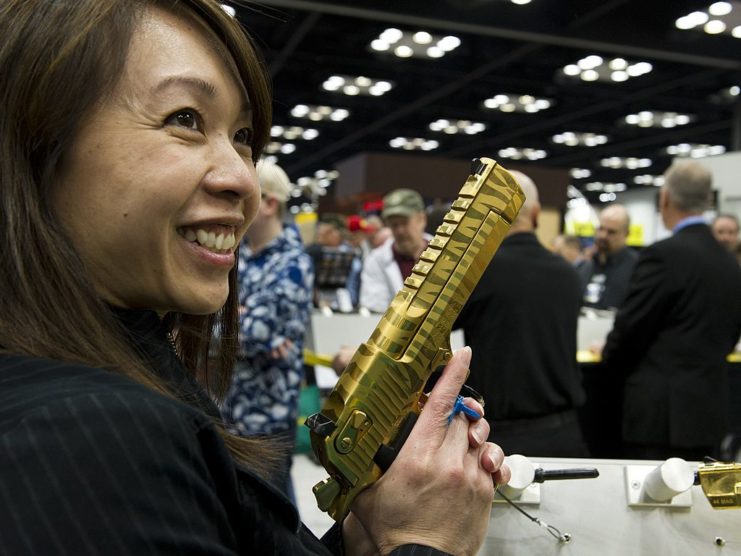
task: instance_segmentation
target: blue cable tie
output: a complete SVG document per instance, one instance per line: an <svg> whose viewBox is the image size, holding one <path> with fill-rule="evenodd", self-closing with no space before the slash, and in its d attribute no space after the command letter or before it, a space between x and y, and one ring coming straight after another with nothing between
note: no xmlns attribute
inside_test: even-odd
<svg viewBox="0 0 741 556"><path fill-rule="evenodd" d="M462 412L468 417L473 420L477 420L481 418L481 415L476 411L472 409L465 405L463 396L458 395L453 410L450 415L448 419L448 425L456 415Z"/></svg>

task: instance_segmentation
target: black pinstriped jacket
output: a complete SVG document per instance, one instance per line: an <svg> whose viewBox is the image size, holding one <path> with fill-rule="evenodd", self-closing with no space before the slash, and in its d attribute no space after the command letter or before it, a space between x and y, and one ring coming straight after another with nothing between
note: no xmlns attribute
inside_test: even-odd
<svg viewBox="0 0 741 556"><path fill-rule="evenodd" d="M295 507L272 485L235 464L207 414L218 411L181 364L170 347L157 315L149 312L125 312L120 315L138 349L143 351L158 371L175 385L185 402L167 398L115 373L71 363L20 356L0 356L0 555L189 555L278 554L292 555L341 554L343 550L338 527L332 528L321 542L301 523ZM410 546L397 550L395 554L442 554L425 548Z"/></svg>

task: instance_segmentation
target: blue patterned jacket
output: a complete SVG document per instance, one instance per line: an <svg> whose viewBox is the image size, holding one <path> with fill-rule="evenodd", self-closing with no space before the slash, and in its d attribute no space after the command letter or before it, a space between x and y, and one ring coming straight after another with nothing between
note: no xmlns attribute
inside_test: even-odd
<svg viewBox="0 0 741 556"><path fill-rule="evenodd" d="M241 247L238 263L238 273L240 316L240 352L231 388L222 410L225 421L239 435L273 434L295 431L299 392L303 376L303 358L304 336L310 322L314 274L312 260L306 253L296 227L285 226L282 233L258 253L252 253L246 244ZM273 357L273 351L287 340L292 344L285 357Z"/></svg>

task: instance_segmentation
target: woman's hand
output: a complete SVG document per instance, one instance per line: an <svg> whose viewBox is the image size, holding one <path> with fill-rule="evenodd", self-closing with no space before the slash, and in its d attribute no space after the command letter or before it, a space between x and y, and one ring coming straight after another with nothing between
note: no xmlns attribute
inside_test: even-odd
<svg viewBox="0 0 741 556"><path fill-rule="evenodd" d="M359 495L353 505L351 518L358 520L346 528L347 537L364 537L363 531L383 555L404 544L421 544L458 555L475 555L483 540L487 529L495 483L506 483L509 479L509 469L503 465L504 454L498 446L487 442L489 427L484 419L470 421L462 412L449 420L458 393L466 378L471 355L470 348L463 348L454 355L431 393L415 426L391 467L377 482ZM483 408L471 399L466 399L466 405L483 415Z"/></svg>

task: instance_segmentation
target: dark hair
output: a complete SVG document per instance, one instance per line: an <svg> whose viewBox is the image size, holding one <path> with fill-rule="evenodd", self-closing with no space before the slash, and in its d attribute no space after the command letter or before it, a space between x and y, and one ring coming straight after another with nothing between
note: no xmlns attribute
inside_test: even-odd
<svg viewBox="0 0 741 556"><path fill-rule="evenodd" d="M126 63L130 41L146 8L153 5L199 22L212 34L212 42L242 82L253 109L253 155L256 161L269 137L271 114L270 91L264 67L249 37L215 0L5 0L0 6L0 138L0 316L0 351L77 362L122 373L150 388L169 395L166 386L132 351L112 311L97 295L79 257L52 208L50 197L60 163L76 138L80 124L97 103L114 89ZM218 354L215 377L206 377L203 385L214 389L216 395L223 395L228 387L237 344L236 268L229 273L230 292L226 304L217 314L205 316L170 314L166 319L177 331L177 349L188 370L208 373L208 356L214 328L219 328L219 345L210 349ZM222 432L229 449L239 460L265 472L267 451L254 442Z"/></svg>
<svg viewBox="0 0 741 556"><path fill-rule="evenodd" d="M340 232L344 234L347 229L346 218L342 215L338 213L325 213L319 216L319 223L324 224L331 226Z"/></svg>

